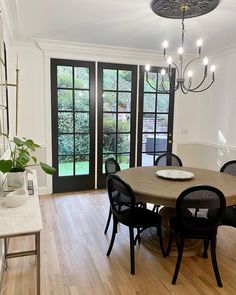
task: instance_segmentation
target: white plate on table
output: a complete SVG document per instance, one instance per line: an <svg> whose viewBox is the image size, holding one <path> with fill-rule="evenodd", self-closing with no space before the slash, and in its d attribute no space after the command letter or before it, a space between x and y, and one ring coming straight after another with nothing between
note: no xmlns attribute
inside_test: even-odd
<svg viewBox="0 0 236 295"><path fill-rule="evenodd" d="M182 179L190 179L194 177L194 174L190 172L181 170L172 170L164 169L156 172L156 174L160 177L170 179L177 179L175 180Z"/></svg>

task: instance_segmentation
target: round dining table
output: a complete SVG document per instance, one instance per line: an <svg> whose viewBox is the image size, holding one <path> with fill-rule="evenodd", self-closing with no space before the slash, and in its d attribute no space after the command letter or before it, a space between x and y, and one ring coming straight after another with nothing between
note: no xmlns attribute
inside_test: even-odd
<svg viewBox="0 0 236 295"><path fill-rule="evenodd" d="M126 182L129 184L135 193L137 201L141 201L145 203L150 203L163 206L160 212L162 216L163 233L167 240L169 231L168 226L169 218L175 214L176 201L181 192L190 187L198 185L208 185L213 186L222 191L226 199L226 205L228 206L236 204L236 177L225 173L205 169L189 167L161 166L153 166L149 167L137 167L131 168L117 172L117 175L121 177ZM159 177L156 172L161 170L179 170L192 173L192 177L188 179L180 179ZM144 245L153 250L157 249L156 236L154 229L152 228L144 232L142 238L144 241ZM189 244L189 251L185 251L185 255L188 256L196 255L196 243L194 242Z"/></svg>

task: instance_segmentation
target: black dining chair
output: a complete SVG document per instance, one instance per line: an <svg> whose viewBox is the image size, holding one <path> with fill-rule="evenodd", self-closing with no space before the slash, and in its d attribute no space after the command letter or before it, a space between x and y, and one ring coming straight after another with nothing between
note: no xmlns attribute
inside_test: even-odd
<svg viewBox="0 0 236 295"><path fill-rule="evenodd" d="M117 228L118 222L129 227L130 243L130 258L131 274L135 274L135 255L134 248L136 243L136 239L134 236L134 231L135 227L138 231L138 234L144 230L150 227L157 227L157 235L159 238L160 246L162 253L163 257L165 257L165 252L163 247L161 225L161 221L162 217L157 213L142 207L138 207L136 201L135 195L131 187L118 176L116 175L108 175L107 182L108 194L112 210L113 220L113 228L112 235L109 247L107 252L107 256L109 256L111 252L115 239L117 232Z"/></svg>
<svg viewBox="0 0 236 295"><path fill-rule="evenodd" d="M173 238L175 235L178 252L178 255L175 270L172 281L172 285L176 283L177 278L183 254L184 246L184 242L186 238L193 239L202 239L204 242L204 248L203 257L207 258L207 251L209 240L211 247L211 255L212 263L217 283L219 287L222 287L222 283L218 267L216 256L216 243L217 229L225 211L226 203L225 197L223 193L215 187L204 185L200 185L198 186L190 187L182 192L179 196L176 202L176 217L171 218L169 222L170 226L170 237L166 255L168 256L170 252ZM217 211L213 218L208 218L208 210L213 208ZM198 209L196 214L196 209Z"/></svg>
<svg viewBox="0 0 236 295"><path fill-rule="evenodd" d="M155 160L155 166L183 166L181 159L176 155L172 153L173 154L165 153L161 155Z"/></svg>
<svg viewBox="0 0 236 295"><path fill-rule="evenodd" d="M221 225L236 227L236 206L235 205L231 206L227 206L221 222ZM235 176L236 176L236 160L232 160L224 164L220 170L220 172ZM213 209L211 210L210 210L208 214L209 218L210 218L215 215L215 210ZM235 184L236 186L236 182L235 180Z"/></svg>
<svg viewBox="0 0 236 295"><path fill-rule="evenodd" d="M105 162L105 173L107 178L110 174L115 174L117 172L121 170L119 165L117 161L113 158L107 158ZM108 217L106 225L104 232L106 234L109 227L110 222L112 213L111 205L110 207Z"/></svg>

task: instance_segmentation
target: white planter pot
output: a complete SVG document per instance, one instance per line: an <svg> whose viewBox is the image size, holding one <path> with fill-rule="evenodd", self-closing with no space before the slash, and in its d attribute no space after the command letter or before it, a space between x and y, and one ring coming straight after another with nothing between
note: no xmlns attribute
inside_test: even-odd
<svg viewBox="0 0 236 295"><path fill-rule="evenodd" d="M7 175L7 183L8 187L16 188L25 187L26 187L26 173L25 171L23 172L8 172Z"/></svg>

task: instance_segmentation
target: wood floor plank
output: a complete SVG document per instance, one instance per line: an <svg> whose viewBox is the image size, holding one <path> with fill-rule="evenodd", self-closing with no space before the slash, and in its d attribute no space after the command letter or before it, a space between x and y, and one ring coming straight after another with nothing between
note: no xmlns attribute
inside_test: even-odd
<svg viewBox="0 0 236 295"><path fill-rule="evenodd" d="M197 256L193 257L184 257L177 283L174 287L171 283L172 277L177 257L162 258L159 254L151 252L142 245L137 245L135 250L136 260L136 276L130 275L129 253L129 237L127 227L119 226L117 235L111 255L107 258L106 254L111 235L111 226L107 235L103 234L109 208L107 194L103 191L91 191L82 193L60 194L40 197L40 202L43 221L43 230L41 236L41 283L42 295L150 295L156 294L167 295L183 295L187 294L196 295L223 295L236 294L236 258L235 254L236 244L236 229L228 227L220 227L218 233L217 256L224 288L217 288L210 257L206 259ZM36 295L36 269L34 257L10 259L8 271L4 275L3 287L1 293L3 295ZM10 249L15 251L34 247L34 241L32 237L11 238Z"/></svg>

